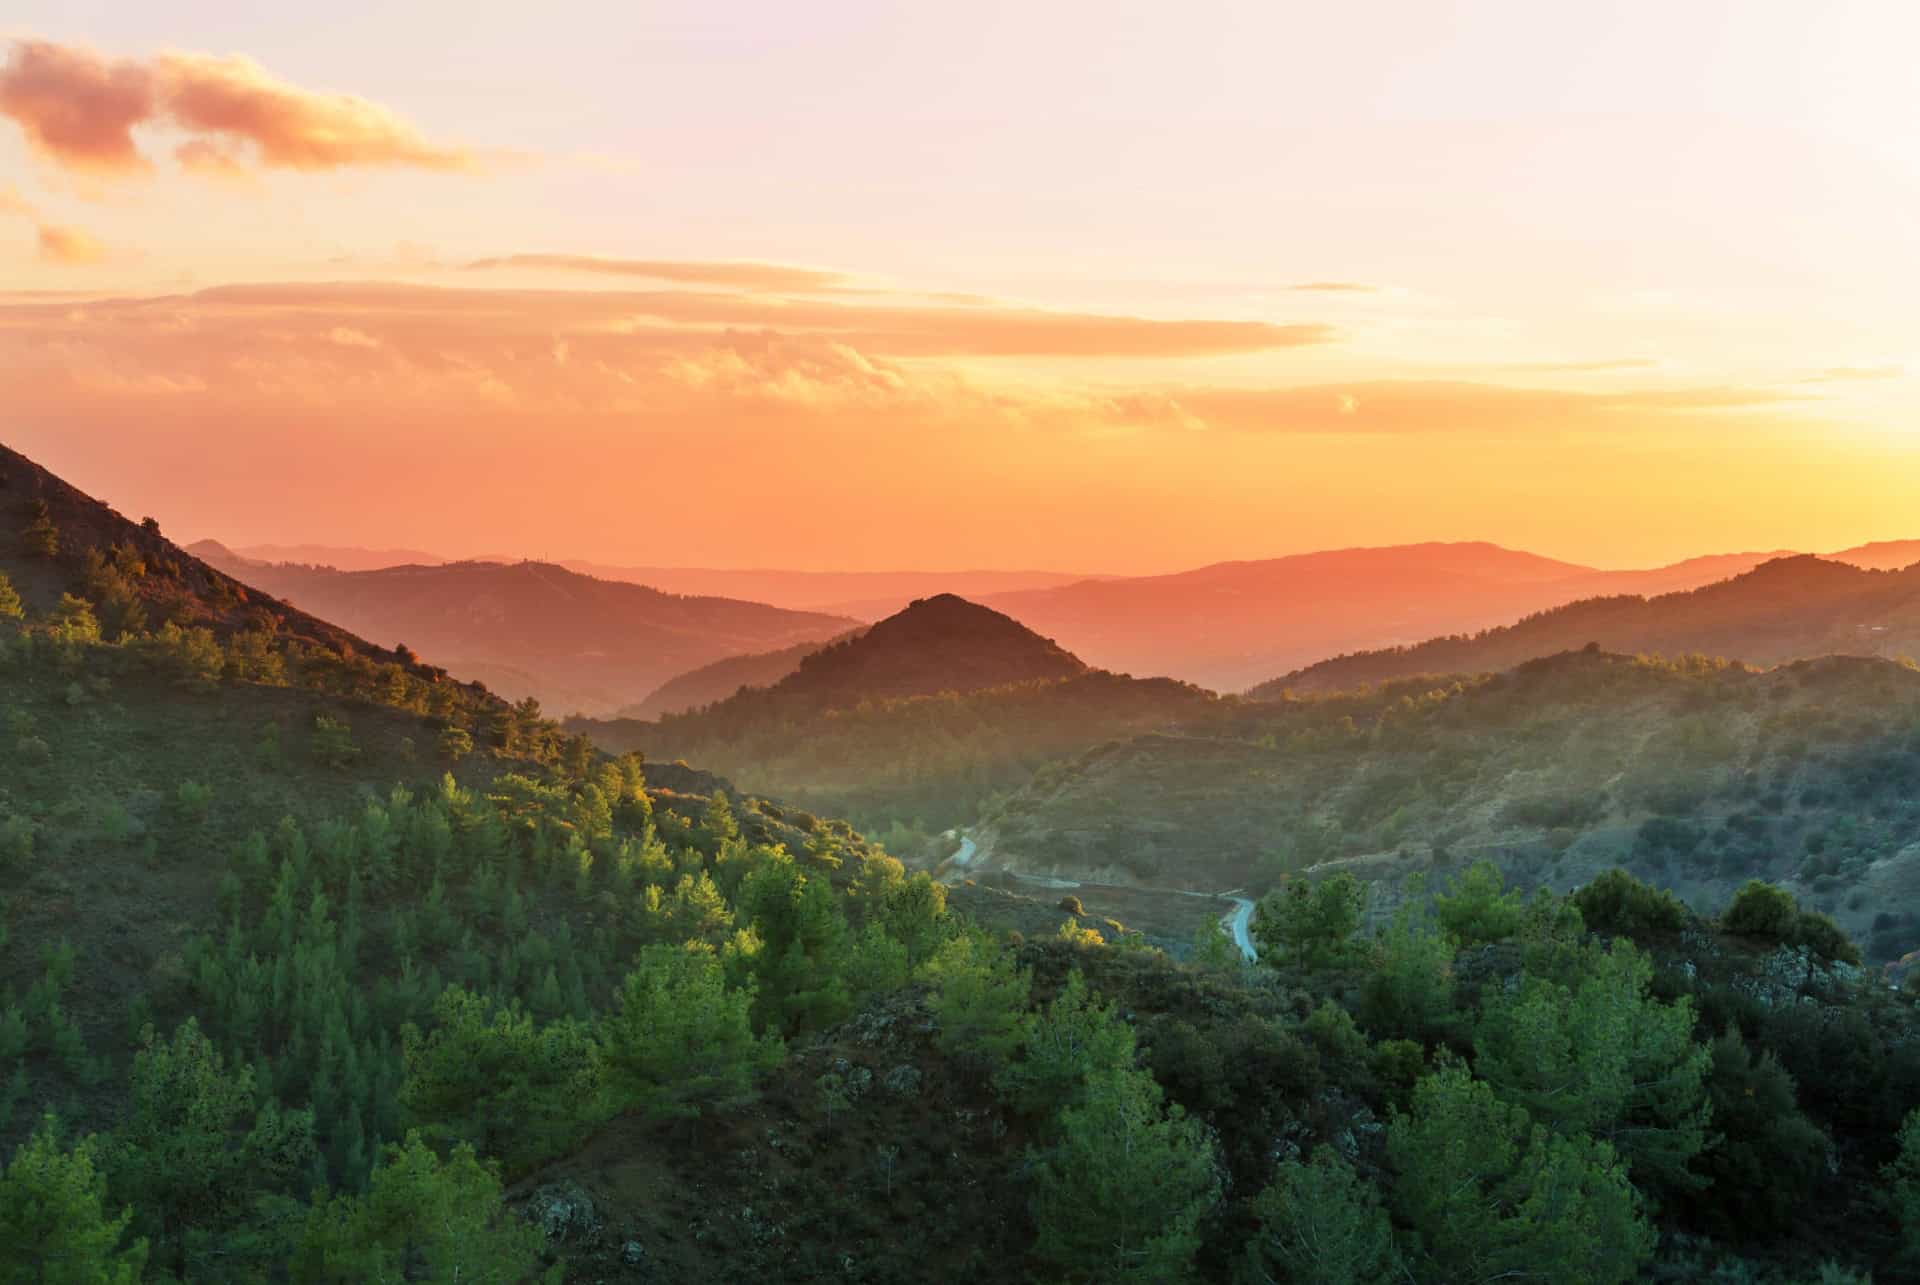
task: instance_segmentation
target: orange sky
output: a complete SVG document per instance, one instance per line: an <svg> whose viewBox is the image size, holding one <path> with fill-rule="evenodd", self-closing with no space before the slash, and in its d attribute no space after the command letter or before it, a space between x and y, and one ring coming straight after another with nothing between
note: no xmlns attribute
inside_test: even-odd
<svg viewBox="0 0 1920 1285"><path fill-rule="evenodd" d="M1482 538L1609 566L1745 548L1815 548L1920 535L1919 324L1920 113L1905 62L1920 23L1904 3L1626 5L1581 9L1515 3L1298 4L750 5L345 6L327 29L204 0L138 11L105 0L26 0L0 71L0 438L182 538L393 545L671 564L849 567L1025 565L1137 572L1356 543Z"/></svg>

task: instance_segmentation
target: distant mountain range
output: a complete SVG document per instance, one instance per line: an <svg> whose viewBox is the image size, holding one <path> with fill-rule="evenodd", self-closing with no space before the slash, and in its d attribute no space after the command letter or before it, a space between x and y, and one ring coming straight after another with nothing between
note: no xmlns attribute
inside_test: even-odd
<svg viewBox="0 0 1920 1285"><path fill-rule="evenodd" d="M1478 673L1505 670L1532 659L1594 644L1608 651L1678 655L1701 653L1765 666L1830 654L1894 657L1920 655L1920 564L1901 570L1866 570L1846 562L1802 556L1774 559L1738 576L1693 590L1650 597L1618 596L1590 598L1529 616L1518 623L1473 634L1437 637L1413 646L1362 652L1320 661L1255 687L1249 695L1272 699L1287 691L1306 693L1345 690L1420 674Z"/></svg>
<svg viewBox="0 0 1920 1285"><path fill-rule="evenodd" d="M848 618L715 597L686 597L636 585L597 579L549 563L464 562L345 571L323 566L260 563L205 540L192 548L196 555L256 587L364 634L405 644L442 662L455 676L478 679L512 699L531 695L556 712L610 713L632 703L672 676L727 656L826 641L857 625Z"/></svg>
<svg viewBox="0 0 1920 1285"><path fill-rule="evenodd" d="M912 601L950 592L1009 615L1096 667L1140 675L1168 675L1223 691L1237 691L1336 656L1421 644L1429 639L1474 633L1589 598L1669 595L1735 577L1792 553L1776 550L1702 556L1643 570L1603 570L1474 541L1334 550L1264 560L1225 562L1165 576L1085 577L1038 571L824 572L671 568L568 561L559 566L604 581L632 582L669 593L713 594L862 621L884 618ZM729 697L740 685L766 686L793 671L813 639L790 637L759 647L721 649L680 670L657 664L622 685L635 694L611 705L606 682L567 691L555 707L651 718ZM1828 560L1870 569L1892 569L1920 562L1920 540L1867 544L1826 556ZM263 552L301 554L304 561L358 566L382 556L378 551L283 545L239 551L244 558ZM499 668L491 681L526 686L508 670L529 668L522 660L490 656L474 659ZM706 676L688 672L737 654L742 663Z"/></svg>
<svg viewBox="0 0 1920 1285"><path fill-rule="evenodd" d="M1094 665L1131 673L1168 673L1224 691L1239 689L1330 656L1419 642L1436 636L1479 630L1582 599L1605 595L1666 593L1698 587L1748 571L1779 555L1756 552L1705 557L1643 571L1601 571L1480 542L1339 550L1252 562L1228 562L1173 575L1112 580L990 596L982 601L1058 641ZM1898 557L1898 546L1873 546L1833 556L1838 559Z"/></svg>
<svg viewBox="0 0 1920 1285"><path fill-rule="evenodd" d="M896 613L914 600L948 591L971 599L994 593L1050 587L1102 577L1078 573L1024 570L892 571L806 571L774 568L742 569L620 565L590 559L539 559L597 579L639 584L671 593L694 596L715 596L840 615L868 622ZM433 566L459 561L515 563L524 560L514 554L484 553L465 560L414 549L369 549L352 546L263 544L232 546L230 555L256 562L306 564L344 570L374 570L403 565Z"/></svg>
<svg viewBox="0 0 1920 1285"><path fill-rule="evenodd" d="M1000 570L840 572L714 569L610 565L586 561L563 560L562 566L600 578L642 584L682 594L715 594L872 621L897 613L913 601L949 593L976 600L990 594L1055 587L1088 579L1086 575L1044 571Z"/></svg>

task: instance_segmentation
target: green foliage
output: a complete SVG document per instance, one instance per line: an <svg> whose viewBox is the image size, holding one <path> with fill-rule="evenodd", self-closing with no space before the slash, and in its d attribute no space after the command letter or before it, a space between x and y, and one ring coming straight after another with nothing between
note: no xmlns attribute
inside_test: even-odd
<svg viewBox="0 0 1920 1285"><path fill-rule="evenodd" d="M1588 1134L1613 1144L1644 1191L1686 1191L1700 1184L1687 1165L1705 1144L1708 1114L1703 1083L1712 1054L1692 1041L1693 1011L1686 999L1667 1005L1649 997L1652 963L1628 942L1616 940L1610 950L1595 959L1593 972L1573 985L1527 976L1514 992L1497 994L1485 1003L1475 1035L1475 1071L1506 1099L1527 1109L1534 1121L1564 1135Z"/></svg>
<svg viewBox="0 0 1920 1285"><path fill-rule="evenodd" d="M1857 965L1861 962L1857 948L1826 915L1800 909L1791 892L1760 880L1750 880L1738 891L1721 916L1720 928L1728 934L1772 945L1806 948L1814 958Z"/></svg>
<svg viewBox="0 0 1920 1285"><path fill-rule="evenodd" d="M1135 1041L1133 1031L1117 1017L1111 1004L1100 1002L1090 991L1082 973L1075 968L1054 1000L1029 1023L1022 1059L1003 1068L996 1077L997 1088L1020 1110L1035 1118L1047 1118L1079 1100L1086 1084L1095 1076L1134 1067Z"/></svg>
<svg viewBox="0 0 1920 1285"><path fill-rule="evenodd" d="M10 580L4 573L0 571L0 619L22 619L25 613L23 602Z"/></svg>
<svg viewBox="0 0 1920 1285"><path fill-rule="evenodd" d="M1453 964L1458 945L1453 938L1429 919L1416 891L1397 911L1379 938L1376 962L1363 983L1358 1013L1367 1028L1378 1036L1431 1041L1441 1036L1453 1016Z"/></svg>
<svg viewBox="0 0 1920 1285"><path fill-rule="evenodd" d="M1760 880L1750 880L1738 891L1721 916L1720 928L1729 934L1784 944L1792 941L1798 918L1798 906L1792 894L1783 889Z"/></svg>
<svg viewBox="0 0 1920 1285"><path fill-rule="evenodd" d="M910 973L921 970L952 933L954 926L947 914L947 889L922 870L888 888L877 909L878 918L889 936L904 948L906 964Z"/></svg>
<svg viewBox="0 0 1920 1285"><path fill-rule="evenodd" d="M1193 961L1202 968L1217 969L1237 968L1245 962L1244 957L1223 923L1217 919L1210 919L1197 928L1193 942Z"/></svg>
<svg viewBox="0 0 1920 1285"><path fill-rule="evenodd" d="M131 1213L110 1216L106 1211L106 1180L95 1167L92 1142L84 1141L70 1151L59 1147L50 1117L14 1152L0 1179L0 1283L7 1285L136 1285L142 1278L148 1248L141 1240L122 1247Z"/></svg>
<svg viewBox="0 0 1920 1285"><path fill-rule="evenodd" d="M1105 937L1096 929L1082 927L1076 919L1070 917L1062 921L1055 935L1057 941L1078 948L1086 948L1097 947L1105 944Z"/></svg>
<svg viewBox="0 0 1920 1285"><path fill-rule="evenodd" d="M602 1118L602 1062L593 1034L585 1024L568 1018L539 1025L530 1014L511 1006L493 1007L485 998L454 985L442 993L434 1005L435 1026L427 1036L410 1024L401 1032L405 1076L399 1099L409 1121L431 1139L470 1143L482 1154L498 1159L509 1174L519 1174L567 1150Z"/></svg>
<svg viewBox="0 0 1920 1285"><path fill-rule="evenodd" d="M1686 1204L1715 1235L1735 1239L1743 1236L1776 1237L1790 1233L1795 1216L1821 1177L1828 1152L1828 1139L1799 1109L1795 1083L1769 1050L1756 1057L1738 1031L1730 1029L1712 1043L1706 1084L1714 1134L1695 1164L1706 1185Z"/></svg>
<svg viewBox="0 0 1920 1285"><path fill-rule="evenodd" d="M1905 1119L1898 1135L1899 1152L1895 1160L1888 1165L1883 1175L1894 1212L1900 1226L1905 1257L1912 1263L1920 1265L1920 1108L1916 1108Z"/></svg>
<svg viewBox="0 0 1920 1285"><path fill-rule="evenodd" d="M562 1269L541 1270L542 1229L501 1209L499 1181L463 1143L443 1162L417 1134L409 1134L404 1144L391 1149L374 1172L366 1195L335 1198L314 1208L303 1227L290 1278L301 1285L351 1285L375 1281L429 1281L451 1285L519 1285L533 1278L558 1284Z"/></svg>
<svg viewBox="0 0 1920 1285"><path fill-rule="evenodd" d="M315 715L309 742L309 752L316 763L337 770L346 768L360 756L360 749L353 740L350 727L343 721L324 715Z"/></svg>
<svg viewBox="0 0 1920 1285"><path fill-rule="evenodd" d="M441 730L436 739L436 749L438 754L449 761L456 763L474 751L474 742L472 736L465 728L450 726Z"/></svg>
<svg viewBox="0 0 1920 1285"><path fill-rule="evenodd" d="M115 1193L134 1202L137 1228L151 1236L157 1261L188 1279L202 1279L225 1252L219 1238L246 1217L260 1195L293 1195L309 1177L315 1154L310 1113L284 1110L270 1100L263 1106L251 1067L230 1068L194 1019L187 1020L164 1042L148 1027L133 1065L127 1114L113 1138L107 1159Z"/></svg>
<svg viewBox="0 0 1920 1285"><path fill-rule="evenodd" d="M930 1003L939 1028L936 1040L944 1052L980 1056L993 1068L1005 1064L1024 1043L1031 982L1030 972L1017 966L1010 953L983 933L971 930L957 935L940 949L927 968L934 986Z"/></svg>
<svg viewBox="0 0 1920 1285"><path fill-rule="evenodd" d="M176 788L174 803L176 812L181 819L190 823L197 823L205 819L210 808L214 794L213 787L205 783L191 780L182 780Z"/></svg>
<svg viewBox="0 0 1920 1285"><path fill-rule="evenodd" d="M1579 910L1587 927L1601 935L1627 937L1643 945L1658 941L1672 941L1692 920L1691 912L1674 894L1645 884L1626 871L1615 867L1601 874L1572 894L1571 900Z"/></svg>
<svg viewBox="0 0 1920 1285"><path fill-rule="evenodd" d="M690 1118L706 1110L738 1104L751 1094L754 1075L777 1064L785 1053L778 1038L755 1038L749 1016L753 1001L752 988L728 988L720 961L711 948L690 944L684 947L654 946L644 949L621 985L617 1010L601 1019L600 1035L609 1091L620 1108L636 1107L655 1118Z"/></svg>
<svg viewBox="0 0 1920 1285"><path fill-rule="evenodd" d="M750 957L750 968L758 985L754 1010L759 1027L787 1035L807 1026L823 1027L845 1016L852 1004L845 974L851 952L851 938L841 905L825 874L807 875L785 858L766 862L743 879L737 899L740 912L750 920L758 945Z"/></svg>
<svg viewBox="0 0 1920 1285"><path fill-rule="evenodd" d="M60 533L52 518L47 503L42 499L34 499L28 505L28 520L21 530L20 539L22 550L29 555L44 559L51 559L57 556L60 550Z"/></svg>
<svg viewBox="0 0 1920 1285"><path fill-rule="evenodd" d="M1481 860L1450 882L1448 890L1434 897L1434 910L1441 929L1455 939L1461 948L1510 939L1520 931L1526 919L1525 902L1517 892L1506 891L1504 877L1492 862Z"/></svg>
<svg viewBox="0 0 1920 1285"><path fill-rule="evenodd" d="M1302 879L1290 879L1260 901L1251 928L1262 962L1278 964L1284 961L1312 971L1338 966L1350 960L1365 901L1365 887L1350 874L1343 872L1315 883Z"/></svg>
<svg viewBox="0 0 1920 1285"><path fill-rule="evenodd" d="M1361 1285L1394 1279L1402 1275L1389 1221L1378 1192L1331 1148L1317 1148L1309 1165L1290 1159L1277 1166L1273 1180L1253 1201L1252 1209L1260 1228L1246 1243L1247 1277L1251 1285L1282 1281L1303 1285Z"/></svg>
<svg viewBox="0 0 1920 1285"><path fill-rule="evenodd" d="M1417 1234L1417 1257L1427 1265L1420 1279L1488 1281L1502 1278L1615 1285L1630 1280L1654 1249L1654 1234L1637 1213L1634 1191L1611 1148L1582 1135L1564 1136L1529 1122L1526 1110L1502 1101L1491 1088L1455 1065L1424 1078L1416 1088L1410 1113L1395 1115L1388 1129L1387 1152L1399 1178L1391 1192L1396 1212Z"/></svg>
<svg viewBox="0 0 1920 1285"><path fill-rule="evenodd" d="M47 622L48 634L57 642L71 646L100 643L102 636L100 624L88 601L66 592L50 613Z"/></svg>
<svg viewBox="0 0 1920 1285"><path fill-rule="evenodd" d="M1161 1089L1145 1071L1103 1071L1087 1082L1084 1100L1061 1112L1058 1143L1035 1156L1031 1210L1038 1232L1034 1253L1060 1280L1080 1282L1177 1282L1192 1279L1199 1223L1218 1198L1221 1186L1211 1141L1201 1123L1187 1118L1178 1105L1163 1109Z"/></svg>
<svg viewBox="0 0 1920 1285"><path fill-rule="evenodd" d="M30 817L10 814L0 814L0 869L23 869L31 863L33 857L37 827Z"/></svg>

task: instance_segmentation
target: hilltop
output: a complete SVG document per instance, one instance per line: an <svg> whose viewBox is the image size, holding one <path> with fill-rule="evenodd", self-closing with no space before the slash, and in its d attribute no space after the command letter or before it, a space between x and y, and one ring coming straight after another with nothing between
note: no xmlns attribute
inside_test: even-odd
<svg viewBox="0 0 1920 1285"><path fill-rule="evenodd" d="M1211 704L1212 694L1171 680L1139 680L1092 669L1068 651L999 613L949 594L917 602L865 631L802 657L795 669L766 688L749 687L706 707L648 722L573 720L567 725L612 751L640 750L653 759L686 758L708 764L755 789L853 816L877 826L944 827L966 821L988 794L1016 786L1034 767L1100 739L1173 723Z"/></svg>
<svg viewBox="0 0 1920 1285"><path fill-rule="evenodd" d="M1303 693L1335 691L1422 674L1505 670L1526 660L1595 643L1605 650L1676 655L1699 653L1766 665L1831 654L1895 657L1920 653L1920 565L1897 571L1864 570L1845 561L1793 556L1771 560L1741 575L1700 588L1653 597L1619 596L1582 600L1476 634L1434 638L1417 645L1341 656L1312 665L1254 687L1248 694L1257 699L1273 699L1288 691Z"/></svg>
<svg viewBox="0 0 1920 1285"><path fill-rule="evenodd" d="M795 672L774 685L775 694L830 708L845 708L861 702L970 691L1016 683L1064 679L1087 672L1089 666L1059 646L1004 615L948 593L920 600L856 635L804 656Z"/></svg>
<svg viewBox="0 0 1920 1285"><path fill-rule="evenodd" d="M835 637L855 623L850 619L722 598L686 597L638 585L598 579L549 563L461 562L352 571L297 564L265 564L238 558L227 570L249 583L371 636L404 641L417 651L433 655L453 673L480 679L514 699L532 696L551 709L609 713L631 703L677 673L724 657ZM205 541L200 547L215 559L221 547Z"/></svg>

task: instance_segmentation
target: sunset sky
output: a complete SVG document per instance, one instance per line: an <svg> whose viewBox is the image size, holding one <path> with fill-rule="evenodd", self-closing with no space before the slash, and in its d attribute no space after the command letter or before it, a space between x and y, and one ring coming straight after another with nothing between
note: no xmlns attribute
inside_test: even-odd
<svg viewBox="0 0 1920 1285"><path fill-rule="evenodd" d="M329 4L324 21L266 4L14 0L0 45L0 439L180 539L358 544L682 565L850 568L1004 566L1136 573L1345 545L1476 538L1611 567L1741 549L1825 549L1920 532L1920 94L1912 90L1920 7L1906 2L1378 3L514 3Z"/></svg>

